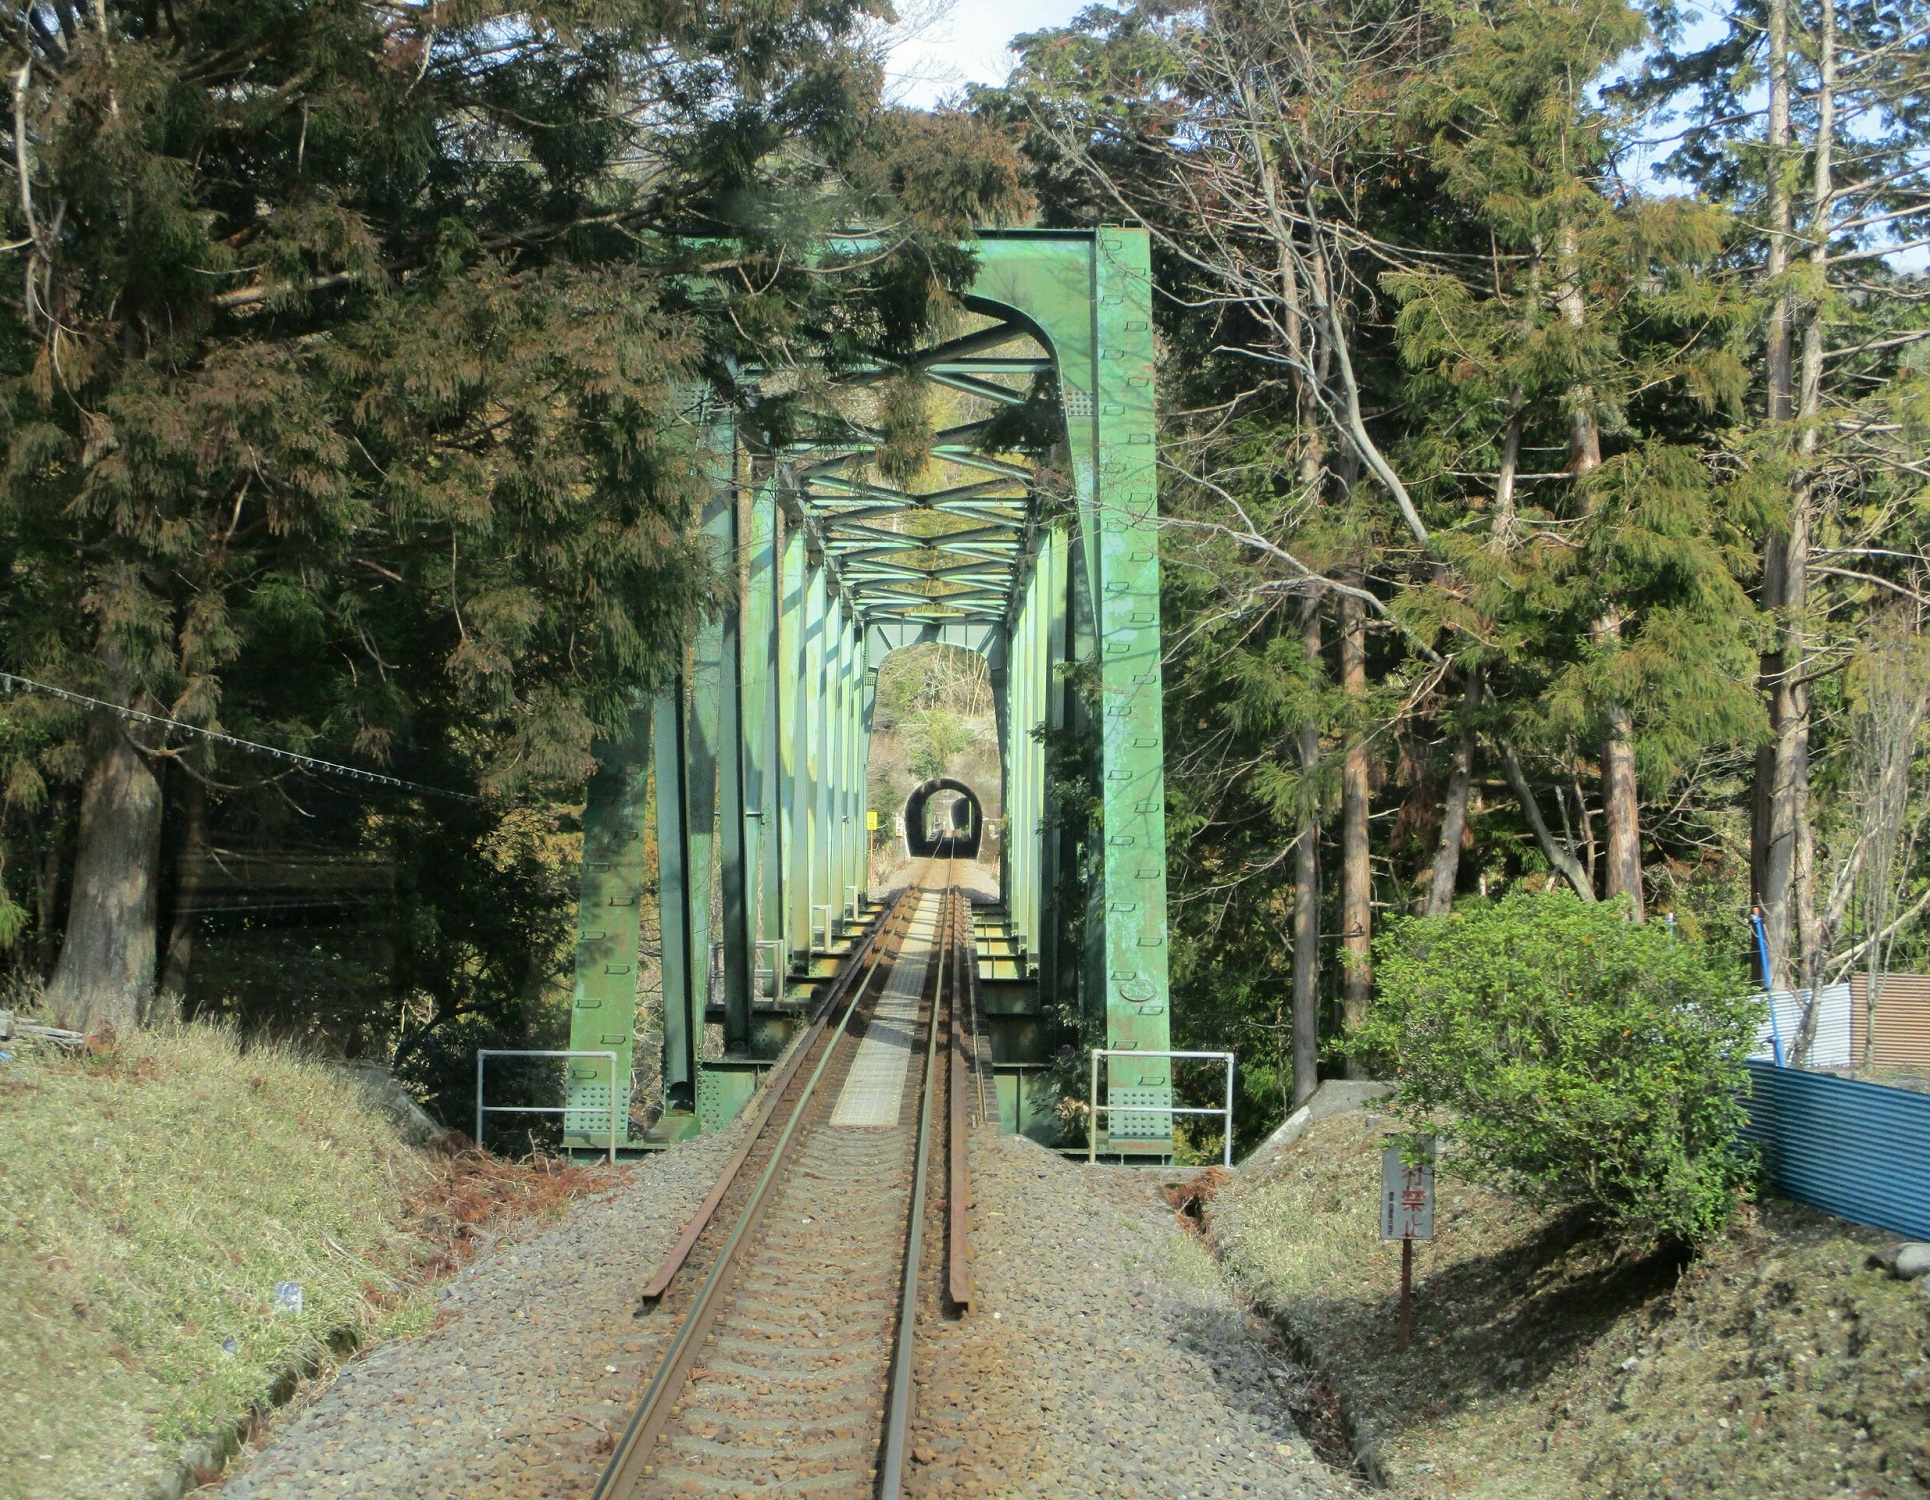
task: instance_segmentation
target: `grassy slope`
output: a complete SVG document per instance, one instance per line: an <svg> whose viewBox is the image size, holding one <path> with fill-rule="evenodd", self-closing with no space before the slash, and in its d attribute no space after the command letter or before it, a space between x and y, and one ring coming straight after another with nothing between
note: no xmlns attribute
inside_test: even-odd
<svg viewBox="0 0 1930 1500"><path fill-rule="evenodd" d="M1863 1265L1885 1238L1778 1199L1763 1204L1684 1273L1672 1261L1618 1259L1610 1246L1508 1199L1444 1183L1434 1243L1417 1248L1415 1344L1407 1358L1396 1352L1399 1248L1378 1242L1379 1124L1359 1113L1324 1121L1259 1177L1230 1184L1210 1206L1208 1232L1246 1290L1280 1319L1334 1387L1359 1440L1400 1495L1694 1497L1745 1500L1836 1494L1882 1497L1930 1494L1930 1298Z"/></svg>
<svg viewBox="0 0 1930 1500"><path fill-rule="evenodd" d="M322 1356L332 1334L387 1331L426 1314L398 1292L422 1245L405 1227L405 1199L425 1184L428 1170L349 1080L272 1048L239 1049L226 1033L196 1028L138 1037L108 1056L78 1061L19 1049L0 1076L0 1413L0 1497L139 1495L176 1465L183 1450L259 1405L290 1365ZM305 1309L298 1315L274 1311L276 1281L302 1282Z"/></svg>

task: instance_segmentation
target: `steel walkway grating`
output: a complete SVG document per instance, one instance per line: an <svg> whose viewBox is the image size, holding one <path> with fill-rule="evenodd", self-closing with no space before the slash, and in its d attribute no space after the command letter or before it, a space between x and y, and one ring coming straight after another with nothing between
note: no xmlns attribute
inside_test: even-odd
<svg viewBox="0 0 1930 1500"><path fill-rule="evenodd" d="M908 924L905 939L875 1013L864 1036L830 1120L835 1127L862 1129L889 1129L897 1126L909 1068L927 971L937 939L938 903L921 900L921 907Z"/></svg>

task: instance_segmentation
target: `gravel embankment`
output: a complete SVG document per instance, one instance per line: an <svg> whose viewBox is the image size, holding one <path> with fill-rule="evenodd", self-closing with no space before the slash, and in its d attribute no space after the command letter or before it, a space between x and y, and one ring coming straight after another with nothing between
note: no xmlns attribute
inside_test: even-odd
<svg viewBox="0 0 1930 1500"><path fill-rule="evenodd" d="M975 1305L962 1322L927 1324L922 1333L910 1494L934 1497L1304 1497L1309 1500L1354 1493L1348 1481L1321 1463L1294 1425L1288 1403L1305 1388L1303 1376L1255 1320L1225 1292L1205 1248L1177 1227L1147 1173L1073 1165L1026 1139L980 1132L971 1139Z"/></svg>
<svg viewBox="0 0 1930 1500"><path fill-rule="evenodd" d="M354 1363L299 1412L278 1422L266 1447L245 1457L221 1492L231 1500L305 1500L330 1495L419 1497L423 1500L530 1500L587 1495L606 1462L610 1434L620 1430L673 1330L666 1324L634 1317L637 1291L704 1196L739 1138L733 1130L682 1145L639 1162L614 1194L575 1204L559 1224L502 1247L440 1288L441 1317L436 1328L416 1338L380 1347Z"/></svg>

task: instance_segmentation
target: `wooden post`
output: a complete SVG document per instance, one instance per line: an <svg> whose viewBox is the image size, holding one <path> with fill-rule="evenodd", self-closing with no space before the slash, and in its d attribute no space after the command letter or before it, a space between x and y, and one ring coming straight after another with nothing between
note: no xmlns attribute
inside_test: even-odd
<svg viewBox="0 0 1930 1500"><path fill-rule="evenodd" d="M1399 1348L1404 1354L1409 1348L1411 1325L1413 1251L1414 1241L1411 1234L1402 1238L1401 1286L1399 1324Z"/></svg>

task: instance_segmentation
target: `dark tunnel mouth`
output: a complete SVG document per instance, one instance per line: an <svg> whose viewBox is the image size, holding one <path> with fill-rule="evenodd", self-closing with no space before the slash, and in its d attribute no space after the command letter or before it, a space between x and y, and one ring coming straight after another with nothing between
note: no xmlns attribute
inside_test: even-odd
<svg viewBox="0 0 1930 1500"><path fill-rule="evenodd" d="M975 790L966 783L951 777L936 777L914 788L904 805L904 825L909 856L916 858L975 858L979 853L984 825L982 804ZM969 808L966 833L945 837L931 837L924 832L926 806L931 797L942 791L954 792L964 797Z"/></svg>

